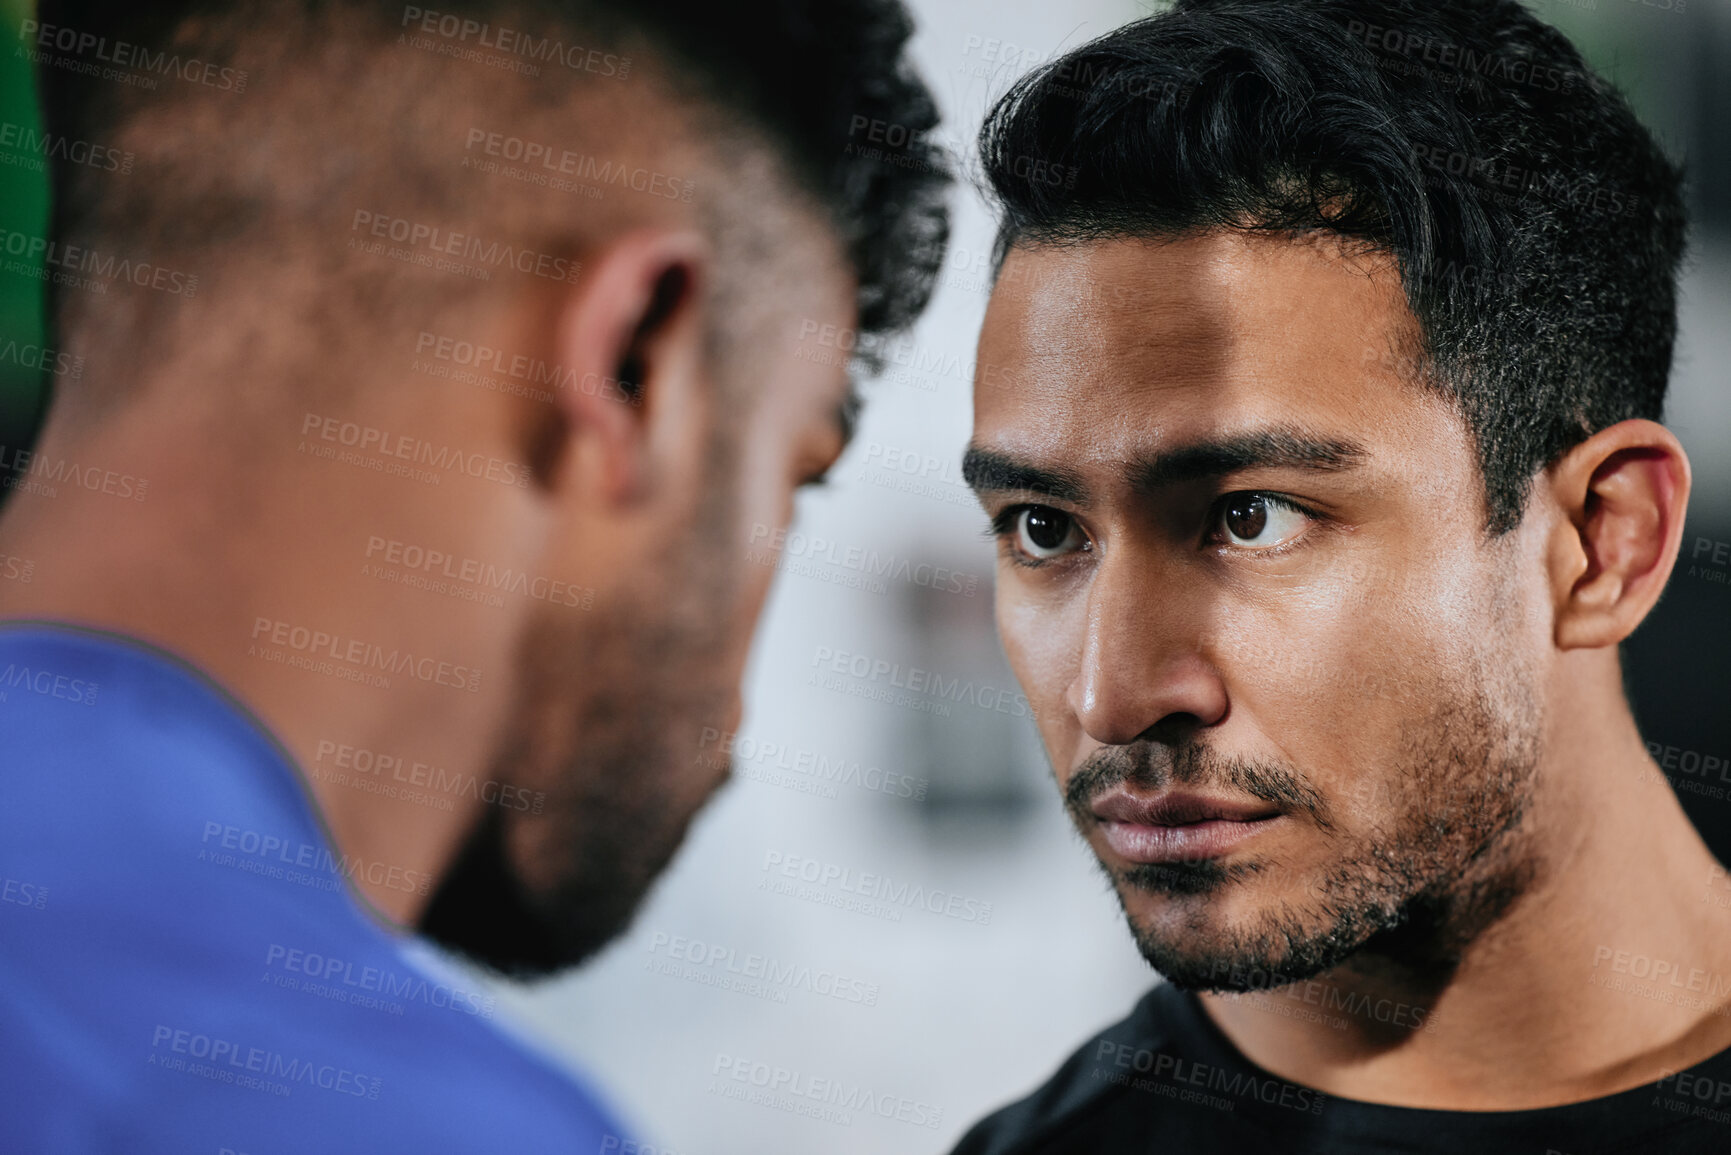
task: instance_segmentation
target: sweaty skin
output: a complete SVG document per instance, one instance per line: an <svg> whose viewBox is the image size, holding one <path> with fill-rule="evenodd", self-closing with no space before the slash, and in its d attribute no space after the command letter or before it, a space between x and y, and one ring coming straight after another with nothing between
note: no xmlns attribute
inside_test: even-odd
<svg viewBox="0 0 1731 1155"><path fill-rule="evenodd" d="M1201 989L1206 1012L1249 1059L1280 1076L1343 1097L1415 1107L1500 1111L1571 1103L1651 1082L1731 1046L1731 923L1702 897L1723 874L1644 749L1623 693L1616 646L1655 603L1676 557L1690 475L1680 444L1659 424L1628 420L1592 436L1536 477L1522 523L1500 539L1485 536L1485 500L1470 429L1440 394L1417 383L1408 354L1419 334L1391 261L1322 240L1217 233L1165 241L1119 239L1011 250L981 333L970 477L999 530L998 626L1079 829L1117 888L1140 948L1164 974ZM1202 837L1157 820L1176 791L1239 810ZM1627 990L1633 953L1670 964L1652 993Z"/></svg>

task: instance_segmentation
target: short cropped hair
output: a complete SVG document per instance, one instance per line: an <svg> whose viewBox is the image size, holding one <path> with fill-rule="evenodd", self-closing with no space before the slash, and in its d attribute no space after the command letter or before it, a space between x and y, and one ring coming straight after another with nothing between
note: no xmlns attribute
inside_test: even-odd
<svg viewBox="0 0 1731 1155"><path fill-rule="evenodd" d="M1001 209L997 260L1016 244L1061 244L1120 237L1173 237L1217 230L1334 234L1393 256L1423 337L1420 378L1454 403L1474 436L1486 492L1487 533L1501 534L1519 522L1534 474L1587 437L1624 419L1661 417L1674 340L1676 280L1686 235L1680 173L1613 87L1591 71L1567 39L1514 0L1179 0L1173 9L1115 30L1026 75L995 105L979 136L985 175Z"/></svg>
<svg viewBox="0 0 1731 1155"><path fill-rule="evenodd" d="M452 55L474 50L473 28L532 27L540 36L514 39L511 49L547 64L546 45L577 46L596 74L622 75L627 48L645 47L685 96L702 100L770 146L782 168L827 214L845 247L858 281L859 328L868 333L894 331L913 322L930 297L946 241L948 166L937 148L924 142L939 118L935 103L904 55L913 24L898 0L443 0L429 7L368 5L351 0L41 0L36 20L41 29L97 40L134 61L203 56L219 66L236 27L266 43L274 38L268 19L285 11L309 21L347 15L379 38L418 33L429 18ZM209 217L209 208L172 189L154 188L132 208L97 213L106 200L125 195L101 170L56 158L51 240L69 244L85 229L127 226L147 238L180 236L165 216ZM54 139L106 140L129 115L157 99L149 88L97 82L75 59L37 69L46 131ZM892 164L851 147L859 123L887 122L908 126L911 140ZM219 219L227 243L244 240L245 204ZM212 67L206 79L230 89L233 69ZM142 169L126 181L149 181Z"/></svg>

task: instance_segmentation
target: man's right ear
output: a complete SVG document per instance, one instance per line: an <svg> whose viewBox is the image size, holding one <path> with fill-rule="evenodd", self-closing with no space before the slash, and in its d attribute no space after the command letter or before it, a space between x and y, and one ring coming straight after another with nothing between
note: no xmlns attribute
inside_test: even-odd
<svg viewBox="0 0 1731 1155"><path fill-rule="evenodd" d="M585 271L557 300L553 322L554 361L561 368L561 386L556 393L556 418L539 431L531 460L535 474L549 490L580 486L588 500L623 505L640 500L654 484L657 469L675 461L699 462L708 401L702 383L706 330L701 303L710 260L708 241L699 233L681 229L644 229L608 242L585 261Z"/></svg>

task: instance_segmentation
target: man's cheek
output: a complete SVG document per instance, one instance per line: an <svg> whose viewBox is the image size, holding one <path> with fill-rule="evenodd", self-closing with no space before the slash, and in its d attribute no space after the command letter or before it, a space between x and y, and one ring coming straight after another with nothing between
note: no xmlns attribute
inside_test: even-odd
<svg viewBox="0 0 1731 1155"><path fill-rule="evenodd" d="M783 478L783 471L762 470L743 477L737 514L729 531L727 552L709 562L729 567L740 595L735 607L736 624L749 636L763 611L785 555L784 544L795 517L795 488ZM755 454L766 458L771 447L757 440ZM698 525L693 532L706 535L712 527Z"/></svg>
<svg viewBox="0 0 1731 1155"><path fill-rule="evenodd" d="M1079 724L1067 703L1068 690L1078 665L1074 648L1065 644L1061 618L1042 607L1019 603L1014 593L1001 584L998 589L996 608L999 634L1009 665L1027 699L1030 712L1052 765L1056 768L1078 765L1077 746L1082 736Z"/></svg>
<svg viewBox="0 0 1731 1155"><path fill-rule="evenodd" d="M1061 702L1078 671L1086 635L1086 596L1059 598L1027 590L1018 582L1000 575L994 591L996 619L1000 638L1014 674L1031 701Z"/></svg>

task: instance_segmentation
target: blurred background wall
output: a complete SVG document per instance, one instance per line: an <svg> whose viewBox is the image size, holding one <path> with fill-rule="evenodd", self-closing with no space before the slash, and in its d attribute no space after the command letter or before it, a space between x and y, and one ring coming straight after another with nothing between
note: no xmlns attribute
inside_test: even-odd
<svg viewBox="0 0 1731 1155"><path fill-rule="evenodd" d="M982 517L960 480L975 337L986 299L991 220L977 193L958 190L954 242L933 308L865 389L869 404L855 443L827 489L803 498L755 654L741 733L713 736L711 754L732 753L737 769L630 933L582 973L533 988L500 987L527 1030L593 1073L663 1155L787 1155L943 1152L979 1114L1033 1087L1081 1040L1122 1014L1153 979L1130 944L1114 899L1061 815L1022 700L998 650L990 615L992 552ZM1731 859L1731 769L1731 739L1731 567L1710 561L1731 523L1731 0L1549 0L1536 6L1627 91L1644 117L1691 167L1695 231L1669 421L1691 454L1697 482L1679 571L1654 617L1627 646L1629 678L1644 731L1720 859ZM971 138L990 102L1027 68L1150 10L1129 0L912 0L920 28L915 55L945 110L947 137L968 169ZM728 1097L717 1066L742 1059L861 1088L898 1102L901 1117L809 1118ZM0 146L0 226L39 235L47 198L35 157ZM43 381L12 359L0 359L0 445L26 446L43 407ZM10 264L0 271L0 343L42 344L39 280ZM24 60L0 52L0 125L34 123ZM12 29L28 5L0 0Z"/></svg>

